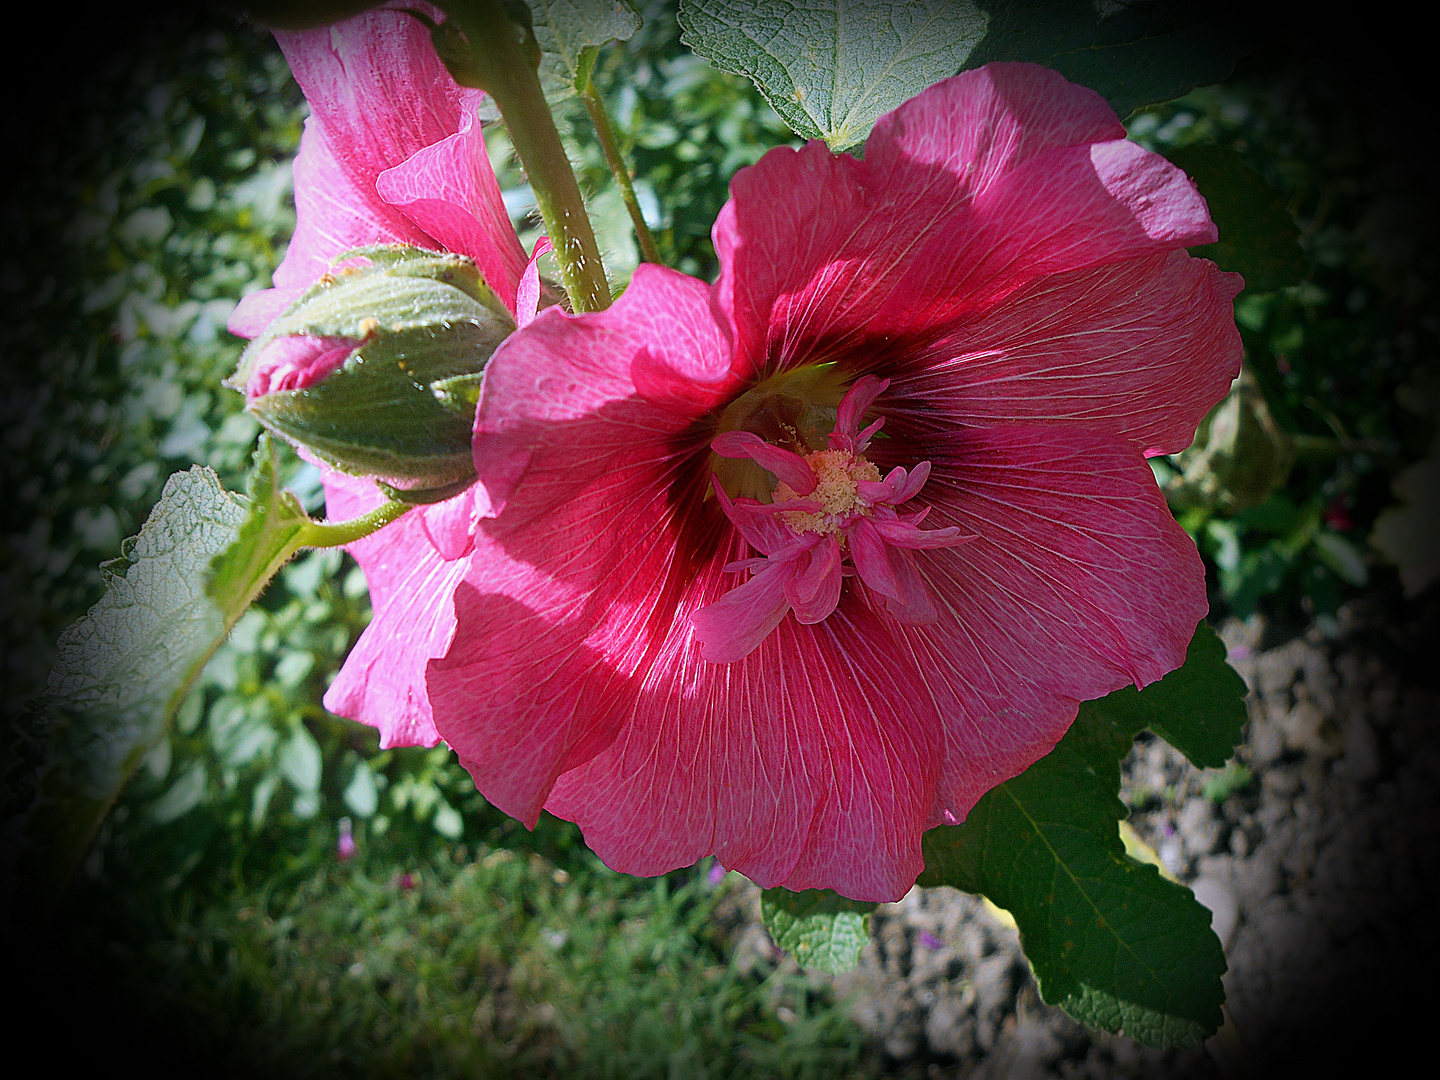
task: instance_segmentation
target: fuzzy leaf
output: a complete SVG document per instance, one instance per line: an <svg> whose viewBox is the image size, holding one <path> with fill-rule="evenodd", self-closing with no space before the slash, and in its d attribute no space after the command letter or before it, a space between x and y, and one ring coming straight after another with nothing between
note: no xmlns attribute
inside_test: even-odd
<svg viewBox="0 0 1440 1080"><path fill-rule="evenodd" d="M1198 763L1219 764L1233 751L1244 722L1243 683L1225 662L1223 644L1202 623L1181 668L1144 690L1126 689L1082 706L1077 720L1055 749L1019 776L986 793L959 826L936 828L925 835L923 886L947 885L984 895L1013 915L1044 999L1092 1027L1116 1030L1149 1045L1196 1046L1219 1028L1225 958L1206 911L1183 886L1164 880L1156 869L1127 856L1118 826L1127 813L1119 797L1120 763L1139 731L1148 726L1162 733Z"/></svg>
<svg viewBox="0 0 1440 1080"><path fill-rule="evenodd" d="M1081 705L1082 712L1099 713L1115 723L1122 757L1137 734L1146 727L1176 747L1198 768L1221 767L1233 754L1241 740L1248 715L1245 703L1246 688L1242 679L1227 662L1224 644L1207 624L1201 623L1189 646L1184 665L1141 691L1129 686L1098 700Z"/></svg>
<svg viewBox="0 0 1440 1080"><path fill-rule="evenodd" d="M860 951L869 939L869 914L877 907L875 903L850 900L830 890L807 890L796 892L777 887L763 891L761 908L764 925L778 947L794 956L800 965L830 974L838 974L856 967Z"/></svg>
<svg viewBox="0 0 1440 1080"><path fill-rule="evenodd" d="M563 82L576 91L582 91L595 61L598 48L610 42L628 40L640 26L642 20L627 0L527 0L531 12L534 36L545 57L542 61L542 73L551 76L547 81Z"/></svg>
<svg viewBox="0 0 1440 1080"><path fill-rule="evenodd" d="M164 732L201 669L266 582L299 545L300 525L306 520L293 496L278 489L268 440L262 441L247 500L225 490L212 470L200 466L171 476L139 534L122 544L122 556L106 565L107 591L84 617L61 634L57 658L33 724L44 744L44 763L25 822L20 864L39 903L61 890L119 790ZM166 811L183 814L187 788L182 788Z"/></svg>
<svg viewBox="0 0 1440 1080"><path fill-rule="evenodd" d="M682 0L679 18L685 43L721 70L749 77L788 125L805 138L821 138L837 151L863 142L877 118L940 79L957 73L985 33L988 20L980 5L963 0L916 0L906 3L867 0Z"/></svg>
<svg viewBox="0 0 1440 1080"><path fill-rule="evenodd" d="M680 19L685 43L720 69L749 77L792 129L805 138L823 138L836 151L863 142L877 118L941 79L995 60L1030 61L1054 68L1071 80L1099 91L1122 117L1143 105L1166 100L1225 77L1251 42L1238 21L1223 18L1205 3L1169 0L1140 4L1117 0L1062 0L1041 5L1014 0L681 0Z"/></svg>

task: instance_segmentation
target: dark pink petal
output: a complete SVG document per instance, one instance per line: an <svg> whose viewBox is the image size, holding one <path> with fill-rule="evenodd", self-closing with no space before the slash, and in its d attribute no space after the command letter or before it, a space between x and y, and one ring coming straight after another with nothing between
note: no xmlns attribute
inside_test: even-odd
<svg viewBox="0 0 1440 1080"><path fill-rule="evenodd" d="M288 337L276 339L262 349L252 362L245 392L250 399L267 394L306 388L318 382L344 364L361 342L355 339Z"/></svg>
<svg viewBox="0 0 1440 1080"><path fill-rule="evenodd" d="M914 555L943 616L935 625L906 633L904 654L928 685L948 731L947 776L932 821L938 823L945 808L961 819L984 791L1045 753L1073 719L1078 704L1129 684L1146 685L1181 664L1196 624L1207 611L1203 567L1192 542L1174 521L1138 448L1111 435L1067 426L1016 426L985 430L961 429L929 441L935 468L926 490L934 521L975 537L959 547Z"/></svg>
<svg viewBox="0 0 1440 1080"><path fill-rule="evenodd" d="M294 32L276 32L277 39L308 102L315 122L322 128L340 166L360 189L374 192L378 175L460 131L462 115L473 113L483 96L481 91L458 87L438 58L426 27L417 19L401 11L375 9L333 25ZM414 6L438 21L443 17L432 5L418 3Z"/></svg>
<svg viewBox="0 0 1440 1080"><path fill-rule="evenodd" d="M750 545L765 555L778 555L795 544L795 535L779 519L773 506L759 504L750 499L731 500L716 477L712 476L712 488L716 498L726 516ZM798 500L791 506L802 513L819 511L819 504Z"/></svg>
<svg viewBox="0 0 1440 1080"><path fill-rule="evenodd" d="M769 564L743 584L732 589L719 599L696 612L691 618L695 637L703 659L716 663L731 663L748 655L772 632L790 609L791 583L799 568L794 561L769 560Z"/></svg>
<svg viewBox="0 0 1440 1080"><path fill-rule="evenodd" d="M373 244L400 243L434 247L434 243L409 220L382 201L372 188L362 189L337 163L329 146L312 118L306 121L294 167L297 224L284 259L274 275L275 288L246 296L228 321L231 332L243 337L254 337L330 268L336 257L349 249Z"/></svg>
<svg viewBox="0 0 1440 1080"><path fill-rule="evenodd" d="M480 124L468 108L459 119L459 130L436 143L422 148L402 163L379 173L374 184L381 199L399 208L418 227L446 250L471 257L478 265L488 285L509 309L516 310L517 290L528 261L509 218L489 159Z"/></svg>
<svg viewBox="0 0 1440 1080"><path fill-rule="evenodd" d="M689 864L710 853L764 887L830 887L860 899L895 900L909 890L921 866L919 839L940 767L941 732L911 671L894 663L887 630L863 604L844 603L830 619L808 628L786 618L746 659L726 666L703 661L685 632L669 634L614 741L590 762L560 776L546 808L580 824L591 847L610 867L645 876ZM704 582L688 595L678 612L713 599L722 582Z"/></svg>
<svg viewBox="0 0 1440 1080"><path fill-rule="evenodd" d="M474 449L477 472L498 513L537 452L569 466L548 465L543 489L558 501L640 447L677 437L712 408L719 395L737 384L730 374L728 340L711 313L708 287L694 278L648 263L638 267L626 292L606 311L573 317L557 307L547 308L527 328L504 341L487 366L476 422ZM577 425L595 433L598 443L583 450L569 441ZM617 503L628 514L641 509Z"/></svg>
<svg viewBox="0 0 1440 1080"><path fill-rule="evenodd" d="M415 745L432 746L439 742L424 684L425 665L432 656L443 655L455 628L451 598L464 575L465 561L446 561L428 541L425 514L437 512L435 507L412 511L379 531L346 547L364 571L373 607L372 619L350 652L323 700L328 711L379 728L381 747ZM349 520L377 506L385 499L372 482L326 469L327 513L331 520ZM448 501L463 504L468 492Z"/></svg>
<svg viewBox="0 0 1440 1080"><path fill-rule="evenodd" d="M835 537L827 537L793 559L793 570L785 583L785 595L799 623L808 625L822 621L834 611L840 601L842 582L841 552ZM697 638L701 637L697 621Z"/></svg>
<svg viewBox="0 0 1440 1080"><path fill-rule="evenodd" d="M937 621L938 613L909 551L888 545L870 520L861 518L847 530L853 562L860 579L884 598L884 608L889 615L908 625L920 625Z"/></svg>
<svg viewBox="0 0 1440 1080"><path fill-rule="evenodd" d="M541 236L536 242L527 263L517 290L515 312L518 327L527 326L537 314L541 293L538 263L541 256L553 250L553 246L547 236Z"/></svg>
<svg viewBox="0 0 1440 1080"><path fill-rule="evenodd" d="M711 449L722 456L730 458L749 458L775 475L779 481L790 487L797 495L808 494L815 489L817 482L814 472L805 460L796 453L766 442L751 432L737 430L721 434L712 441Z"/></svg>
<svg viewBox="0 0 1440 1080"><path fill-rule="evenodd" d="M966 542L973 537L963 537L957 528L921 529L908 521L873 518L869 524L887 545L917 550L950 547Z"/></svg>
<svg viewBox="0 0 1440 1080"><path fill-rule="evenodd" d="M878 378L872 375L864 375L853 383L842 399L837 411L835 431L858 441L859 425L865 414L889 385L889 380Z"/></svg>
<svg viewBox="0 0 1440 1080"><path fill-rule="evenodd" d="M1105 428L1137 443L1148 454L1177 452L1189 445L1199 420L1224 393L1239 370L1242 347L1230 304L1241 285L1238 275L1221 273L1212 263L1175 251L1111 265L1053 276L1011 296L989 312L930 345L896 358L894 384L887 408L898 431L924 439L928 432L961 425L990 426L999 423L1081 424Z"/></svg>
<svg viewBox="0 0 1440 1080"><path fill-rule="evenodd" d="M1212 239L1214 232L1203 201L1181 172L1160 157L1123 141L1123 129L1099 96L1033 64L993 64L941 82L878 121L862 160L832 155L818 142L798 151L776 149L732 180L733 198L716 222L714 238L723 269L716 299L733 313L738 371L814 361L816 357L854 355L856 364L874 363L877 342L904 341L973 317L1001 299L1050 275L1101 266Z"/></svg>

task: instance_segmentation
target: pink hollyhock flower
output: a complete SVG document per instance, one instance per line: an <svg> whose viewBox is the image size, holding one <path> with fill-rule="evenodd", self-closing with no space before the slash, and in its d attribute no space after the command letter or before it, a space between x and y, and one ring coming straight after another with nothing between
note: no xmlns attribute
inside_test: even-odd
<svg viewBox="0 0 1440 1080"><path fill-rule="evenodd" d="M896 900L916 881L924 829L961 820L981 795L1049 751L1075 717L1078 703L1177 668L1206 605L1202 564L1159 493L1144 456L1181 450L1237 373L1241 348L1230 305L1242 282L1183 250L1217 238L1202 199L1179 169L1132 143L1101 97L1035 65L997 64L944 81L878 121L861 161L811 145L773 151L737 176L713 234L722 272L713 286L659 266L642 265L619 302L602 313L546 312L499 347L487 370L476 423L475 460L490 519L472 518L442 635L422 637L432 650L424 687L438 733L455 749L487 799L531 825L543 808L579 823L596 854L617 870L650 875L712 856L764 886L829 887L855 899Z"/></svg>
<svg viewBox="0 0 1440 1080"><path fill-rule="evenodd" d="M310 107L294 169L297 228L275 278L275 288L245 296L229 322L232 333L253 338L329 269L337 256L354 247L393 242L461 254L474 259L490 288L525 324L539 303L538 274L511 227L475 114L484 93L457 85L436 55L425 25L404 11L376 9L329 27L275 34ZM449 598L464 568L453 560L465 550L464 531L476 508L471 492L411 513L382 532L350 546L368 580L375 615L324 699L328 709L380 727L383 746L438 743L421 685L431 637L443 645L448 639ZM355 343L285 337L265 349L248 374L246 396L310 386L346 361ZM323 468L329 515L337 520L357 516L384 501L373 483ZM459 550L447 545L452 520L461 522ZM406 4L438 20L439 11L428 4ZM543 238L534 255L549 249Z"/></svg>

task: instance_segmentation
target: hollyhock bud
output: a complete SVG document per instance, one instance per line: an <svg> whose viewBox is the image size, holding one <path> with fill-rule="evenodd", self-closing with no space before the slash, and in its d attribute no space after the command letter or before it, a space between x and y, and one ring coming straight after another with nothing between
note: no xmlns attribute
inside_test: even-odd
<svg viewBox="0 0 1440 1080"><path fill-rule="evenodd" d="M365 247L342 255L335 266L276 319L245 351L230 384L245 390L249 410L268 428L326 463L351 474L374 477L413 494L418 501L472 478L471 432L480 372L497 346L516 328L515 318L485 284L473 260L402 245Z"/></svg>
<svg viewBox="0 0 1440 1080"><path fill-rule="evenodd" d="M1194 443L1178 457L1181 473L1166 489L1173 502L1183 506L1207 506L1230 514L1259 504L1285 483L1294 461L1293 437L1272 416L1258 382L1250 371L1243 367L1226 396L1201 423Z"/></svg>

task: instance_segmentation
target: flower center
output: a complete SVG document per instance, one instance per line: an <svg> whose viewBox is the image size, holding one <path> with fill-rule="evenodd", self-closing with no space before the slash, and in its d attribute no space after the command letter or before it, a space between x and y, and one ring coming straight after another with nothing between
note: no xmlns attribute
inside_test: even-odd
<svg viewBox="0 0 1440 1080"><path fill-rule="evenodd" d="M778 484L773 494L773 502L777 505L800 499L821 505L818 511L788 511L780 514L781 520L797 533L840 534L855 518L871 515L871 504L859 494L859 481L879 482L881 477L877 468L863 457L842 449L831 449L805 455L804 460L814 473L816 486L807 496L799 494L783 481Z"/></svg>

